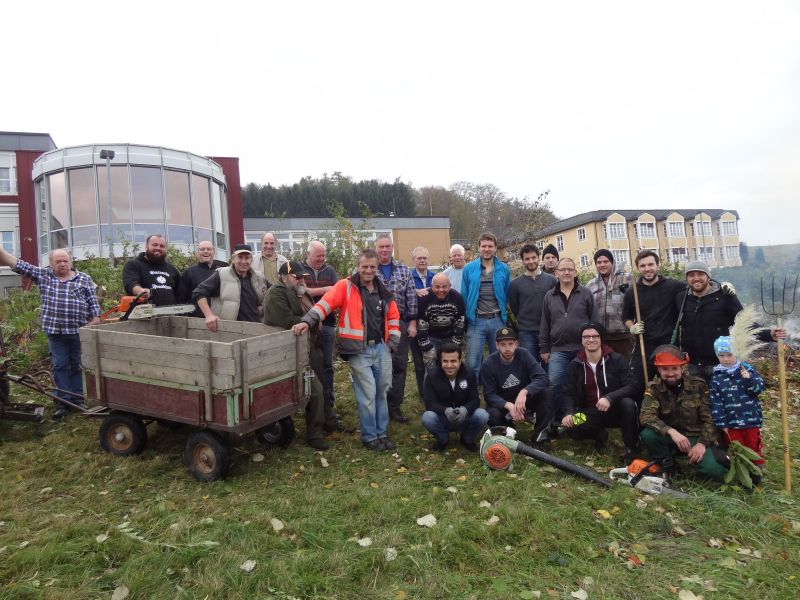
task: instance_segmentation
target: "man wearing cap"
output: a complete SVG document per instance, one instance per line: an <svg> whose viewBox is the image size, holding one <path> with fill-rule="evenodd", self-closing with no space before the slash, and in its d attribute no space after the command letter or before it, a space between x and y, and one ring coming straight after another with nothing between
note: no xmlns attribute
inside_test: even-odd
<svg viewBox="0 0 800 600"><path fill-rule="evenodd" d="M281 265L278 270L278 282L267 290L264 300L264 317L263 322L267 325L288 329L300 322L302 317L310 310L314 303L307 291L306 282L311 275L303 264L296 261L290 261ZM311 383L311 398L306 407L306 439L309 446L318 450L326 450L330 447L323 437L326 426L331 430L340 430L341 427L334 416L332 407L325 402L323 379L325 370L319 326L315 326L311 331L309 350L310 365L315 375Z"/></svg>
<svg viewBox="0 0 800 600"><path fill-rule="evenodd" d="M708 385L702 377L690 375L686 367L689 358L676 346L667 344L655 348L653 362L659 374L648 386L640 412L641 440L653 459L672 457L682 454L687 455L689 464L696 465L700 474L722 482L727 469L715 460L712 448L717 442L719 433L712 420Z"/></svg>
<svg viewBox="0 0 800 600"><path fill-rule="evenodd" d="M547 292L558 284L558 279L554 276L540 271L539 250L535 245L525 243L520 250L519 256L522 260L524 269L523 274L512 280L509 285L508 304L516 318L516 322L520 346L528 350L536 360L540 360L539 335L542 312L543 299Z"/></svg>
<svg viewBox="0 0 800 600"><path fill-rule="evenodd" d="M713 367L719 363L714 348L714 342L717 338L728 334L736 316L743 308L729 283L720 284L713 280L708 265L702 261L692 261L686 264L685 273L688 286L687 291L677 294L675 302L679 315L679 342L681 347L689 356L692 365L696 366L706 379L710 378ZM758 339L765 342L773 341L785 336L785 329L760 329L757 334Z"/></svg>
<svg viewBox="0 0 800 600"><path fill-rule="evenodd" d="M542 272L555 276L556 276L556 271L560 257L557 249L553 244L549 244L542 250Z"/></svg>
<svg viewBox="0 0 800 600"><path fill-rule="evenodd" d="M367 248L359 253L357 273L345 279L340 280L302 317L301 322L291 327L295 335L300 335L338 309L337 347L340 355L348 361L359 415L361 438L365 447L372 451L393 450L396 446L387 436L389 413L387 395L392 379L392 363L390 353L397 348L400 341L400 316L393 296L377 276L379 260L375 249Z"/></svg>
<svg viewBox="0 0 800 600"><path fill-rule="evenodd" d="M197 263L194 265L184 270L181 276L178 296L181 302L190 302L195 288L219 268L227 267L228 263L214 259L215 249L211 241L201 241L197 247L196 255ZM196 317L204 316L198 307L191 316Z"/></svg>
<svg viewBox="0 0 800 600"><path fill-rule="evenodd" d="M422 425L436 438L432 450L443 451L449 443L449 433L455 431L461 432L460 442L468 451L477 451L477 437L486 426L489 419L488 413L480 407L477 378L463 363L461 347L451 342L445 342L439 347L437 364L428 371L425 381L425 402L426 410L422 416Z"/></svg>
<svg viewBox="0 0 800 600"><path fill-rule="evenodd" d="M496 350L494 333L505 325L507 317L506 309L508 289L510 282L510 269L496 256L497 242L496 238L491 232L485 232L479 236L479 256L465 266L462 278L462 295L464 299L467 323L466 344L466 364L473 372L478 373L482 362L484 345L488 346L489 352L493 354Z"/></svg>
<svg viewBox="0 0 800 600"><path fill-rule="evenodd" d="M489 426L506 426L508 421L519 422L525 421L531 414L535 413L535 424L531 442L537 445L547 441L546 431L551 419L551 406L548 377L543 368L526 349L520 348L515 331L507 326L496 331L495 339L498 350L486 358L481 367L480 378L489 415Z"/></svg>
<svg viewBox="0 0 800 600"><path fill-rule="evenodd" d="M217 324L220 319L256 322L261 322L263 300L268 287L267 281L257 272L252 269L253 252L248 244L236 244L234 248L231 266L218 269L196 287L192 294L192 299L204 315L207 330L217 332Z"/></svg>
<svg viewBox="0 0 800 600"><path fill-rule="evenodd" d="M262 250L254 256L252 267L254 271L262 275L270 285L277 283L278 279L278 270L282 264L287 263L287 258L276 252L276 240L273 233L267 232L262 236Z"/></svg>
<svg viewBox="0 0 800 600"><path fill-rule="evenodd" d="M598 452L605 450L608 437L607 429L619 427L623 438L625 464L631 463L637 443L639 427L637 406L632 397L635 390L627 360L605 343L605 332L601 323L587 322L581 326L581 349L575 359L569 364L565 380L565 415L560 424L566 428L566 434L573 439L593 439Z"/></svg>
<svg viewBox="0 0 800 600"><path fill-rule="evenodd" d="M594 298L594 313L593 320L601 324L605 328L604 343L628 360L631 354L632 338L629 329L625 324L622 317L625 291L629 288L632 280L632 275L623 271L615 271L615 261L612 252L607 249L600 249L594 255L594 263L598 274L585 285Z"/></svg>

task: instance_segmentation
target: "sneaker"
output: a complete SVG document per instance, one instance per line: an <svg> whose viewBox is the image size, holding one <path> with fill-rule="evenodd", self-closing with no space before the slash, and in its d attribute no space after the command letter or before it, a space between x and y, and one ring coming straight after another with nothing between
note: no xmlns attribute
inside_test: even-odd
<svg viewBox="0 0 800 600"><path fill-rule="evenodd" d="M470 452L478 452L478 443L474 440L468 441L462 436L460 440L461 444L464 448Z"/></svg>
<svg viewBox="0 0 800 600"><path fill-rule="evenodd" d="M330 448L329 444L322 438L311 438L306 441L307 445L317 450L324 451Z"/></svg>
<svg viewBox="0 0 800 600"><path fill-rule="evenodd" d="M595 441L595 450L600 453L604 452L606 449L609 436L608 430L602 428L597 434Z"/></svg>
<svg viewBox="0 0 800 600"><path fill-rule="evenodd" d="M635 451L629 447L625 447L624 450L623 457L624 465L627 466L631 464L635 458Z"/></svg>
<svg viewBox="0 0 800 600"><path fill-rule="evenodd" d="M438 440L437 440L432 444L431 448L430 446L431 451L438 452L442 452L447 448L448 444L448 442L442 442Z"/></svg>
<svg viewBox="0 0 800 600"><path fill-rule="evenodd" d="M387 450L392 450L396 448L396 444L390 439L385 436L378 439L382 444L384 448L382 449Z"/></svg>
<svg viewBox="0 0 800 600"><path fill-rule="evenodd" d="M353 429L348 429L343 423L342 421L338 419L334 421L323 425L323 428L326 433L333 433L337 432L342 433L352 433Z"/></svg>
<svg viewBox="0 0 800 600"><path fill-rule="evenodd" d="M62 420L67 416L68 411L66 407L60 405L59 407L55 409L52 415L52 419L58 421Z"/></svg>
<svg viewBox="0 0 800 600"><path fill-rule="evenodd" d="M397 408L390 408L389 412L389 416L390 420L403 424L408 423L410 419L404 415L401 411L399 407Z"/></svg>
<svg viewBox="0 0 800 600"><path fill-rule="evenodd" d="M385 449L383 444L380 439L375 439L368 442L363 442L364 447L371 451L379 452Z"/></svg>

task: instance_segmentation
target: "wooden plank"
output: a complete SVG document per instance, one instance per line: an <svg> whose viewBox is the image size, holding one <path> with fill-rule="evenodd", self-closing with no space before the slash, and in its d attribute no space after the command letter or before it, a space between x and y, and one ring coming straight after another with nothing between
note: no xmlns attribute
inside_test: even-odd
<svg viewBox="0 0 800 600"><path fill-rule="evenodd" d="M220 358L215 358L211 352L212 343L198 342L198 354L191 355L171 352L157 348L150 351L137 350L135 351L126 346L103 344L101 359L128 360L141 364L168 366L190 370L194 368L199 369L206 369L210 359L212 366L212 372L218 372L225 375L233 375L236 371L236 366L232 357ZM90 353L92 361L95 361L96 352L93 348Z"/></svg>
<svg viewBox="0 0 800 600"><path fill-rule="evenodd" d="M188 326L187 317L172 316L174 317L170 317L170 322L172 330L172 337L179 338L187 339Z"/></svg>
<svg viewBox="0 0 800 600"><path fill-rule="evenodd" d="M160 317L155 319L156 323L156 334L163 337L171 337L172 335L171 323L170 322L170 317Z"/></svg>
<svg viewBox="0 0 800 600"><path fill-rule="evenodd" d="M111 331L99 331L103 345L114 345L130 348L134 355L138 351L151 351L158 349L174 353L186 354L201 357L205 355L204 348L194 340L175 338L166 338L162 336ZM215 358L223 358L232 357L232 351L229 344L213 343L212 352Z"/></svg>
<svg viewBox="0 0 800 600"><path fill-rule="evenodd" d="M136 319L128 321L112 323L107 323L95 326L97 328L101 331L122 331L130 333L135 333L154 334L156 330L157 326L153 319Z"/></svg>
<svg viewBox="0 0 800 600"><path fill-rule="evenodd" d="M134 360L103 359L103 375L119 374L179 384L186 384L204 388L208 385L208 373L202 369L198 369L197 362L192 369L184 369L176 368L168 364L158 365L144 364ZM234 388L233 376L219 373L213 373L211 384L214 389L230 389Z"/></svg>
<svg viewBox="0 0 800 600"><path fill-rule="evenodd" d="M214 364L211 349L212 344L205 344L206 352L207 378L207 382L205 390L205 419L207 422L212 420L213 412L213 389L212 385L214 369Z"/></svg>
<svg viewBox="0 0 800 600"><path fill-rule="evenodd" d="M249 342L246 338L237 342L239 353L239 363L241 371L240 377L243 402L243 419L248 422L250 418L251 397L249 391L249 375L248 360L249 356L247 347Z"/></svg>

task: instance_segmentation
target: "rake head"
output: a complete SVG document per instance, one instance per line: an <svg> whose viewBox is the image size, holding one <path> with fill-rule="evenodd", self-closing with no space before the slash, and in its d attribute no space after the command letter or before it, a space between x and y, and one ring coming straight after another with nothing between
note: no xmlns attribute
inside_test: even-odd
<svg viewBox="0 0 800 600"><path fill-rule="evenodd" d="M790 314L794 311L795 305L798 277L793 278L784 276L782 287L779 281L777 287L775 277L773 274L769 288L765 294L764 278L761 278L761 300L762 308L766 314L779 318Z"/></svg>

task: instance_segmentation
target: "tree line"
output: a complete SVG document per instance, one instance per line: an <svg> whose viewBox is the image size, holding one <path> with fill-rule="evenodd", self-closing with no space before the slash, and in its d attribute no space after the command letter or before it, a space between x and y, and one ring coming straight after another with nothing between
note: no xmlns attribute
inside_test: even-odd
<svg viewBox="0 0 800 600"><path fill-rule="evenodd" d="M510 196L493 184L460 181L448 187L434 186L416 188L398 179L391 183L375 180L356 181L340 172L335 172L331 175L325 174L320 178L304 177L297 183L278 187L251 183L242 189L243 215L249 218L338 217L342 214L349 218L381 217L446 216L450 218L450 237L454 240L476 240L482 231L492 231L501 239L542 228L557 220L544 193L535 200Z"/></svg>

